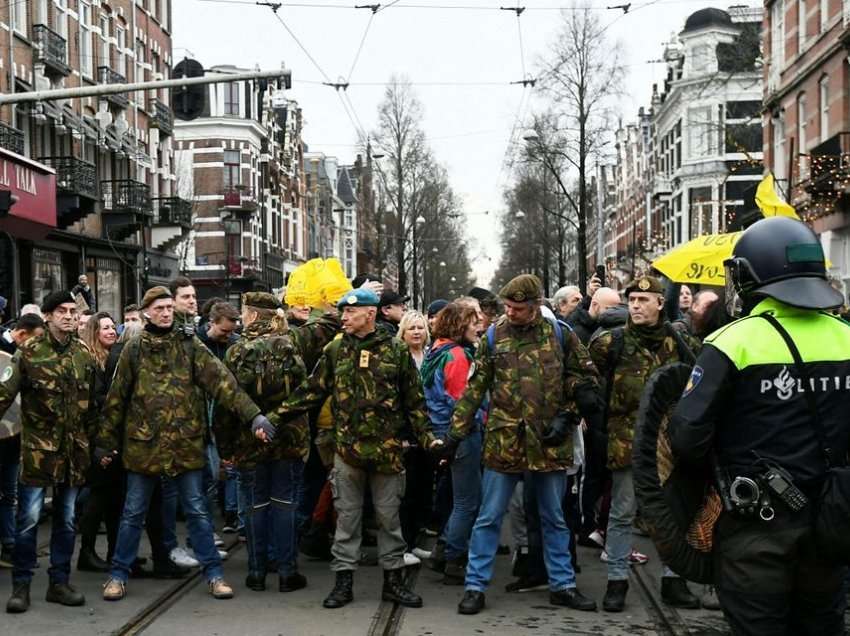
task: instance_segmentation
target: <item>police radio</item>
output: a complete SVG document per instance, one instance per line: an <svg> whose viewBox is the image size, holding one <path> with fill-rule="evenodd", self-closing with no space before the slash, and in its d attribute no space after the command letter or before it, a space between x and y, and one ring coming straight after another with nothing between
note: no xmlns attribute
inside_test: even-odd
<svg viewBox="0 0 850 636"><path fill-rule="evenodd" d="M792 512L798 512L808 505L808 499L804 493L794 484L789 474L783 469L775 465L771 465L762 477L762 481L770 491L784 503Z"/></svg>

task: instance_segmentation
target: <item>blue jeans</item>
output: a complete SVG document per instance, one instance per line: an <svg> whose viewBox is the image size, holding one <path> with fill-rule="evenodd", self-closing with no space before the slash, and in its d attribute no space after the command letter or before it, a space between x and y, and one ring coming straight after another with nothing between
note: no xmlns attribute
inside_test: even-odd
<svg viewBox="0 0 850 636"><path fill-rule="evenodd" d="M467 590L484 591L491 580L495 556L498 546L502 520L516 485L523 477L523 473L502 473L485 468L482 483L483 488L481 508L472 532L465 584ZM564 520L562 505L566 484L566 471L561 471L547 472L532 472L530 482L526 482L527 487L533 486L537 499L543 534L545 564L549 575L549 587L553 592L576 587L575 575L568 549L570 534Z"/></svg>
<svg viewBox="0 0 850 636"><path fill-rule="evenodd" d="M238 496L238 473L236 469L228 466L225 470L226 478L224 482L224 509L226 513L235 513L239 514L240 522L242 521L241 511L239 507Z"/></svg>
<svg viewBox="0 0 850 636"><path fill-rule="evenodd" d="M218 489L220 466L220 457L217 449L215 445L211 443L206 445L206 459L203 471L203 487L206 495L208 511L211 521L214 517L218 497Z"/></svg>
<svg viewBox="0 0 850 636"><path fill-rule="evenodd" d="M39 519L44 502L45 488L33 486L19 485L19 503L16 518L16 532L12 560L13 565L12 576L13 583L28 582L32 579L33 571L37 564L37 531ZM50 566L48 574L51 583L68 583L75 542L75 527L74 523L75 505L79 488L62 485L54 487L53 514L51 525L50 554Z"/></svg>
<svg viewBox="0 0 850 636"><path fill-rule="evenodd" d="M18 486L18 477L20 465L18 462L0 462L0 544L4 547L12 546L15 541L15 516Z"/></svg>
<svg viewBox="0 0 850 636"><path fill-rule="evenodd" d="M446 542L445 555L448 560L460 559L467 555L470 537L481 501L481 468L482 440L480 434L472 433L461 442L451 465L451 477L453 506L444 531L444 537Z"/></svg>
<svg viewBox="0 0 850 636"><path fill-rule="evenodd" d="M249 575L264 577L271 552L278 562L278 573L282 578L297 573L297 498L298 478L303 470L302 460L276 460L259 463L254 469L240 470L240 491L246 506L246 522L245 526L249 561Z"/></svg>
<svg viewBox="0 0 850 636"><path fill-rule="evenodd" d="M165 552L169 554L174 548L178 547L178 541L176 530L178 503L178 494L176 485L172 479L162 476L161 478L162 492L162 541Z"/></svg>
<svg viewBox="0 0 850 636"><path fill-rule="evenodd" d="M200 562L207 580L211 580L222 576L221 560L213 539L213 528L208 515L203 490L203 476L201 470L192 470L178 475L171 480L180 496L187 523L190 538L196 557ZM153 491L159 478L128 471L127 476L127 492L112 564L111 576L124 582L128 579L131 567L137 555L145 517Z"/></svg>

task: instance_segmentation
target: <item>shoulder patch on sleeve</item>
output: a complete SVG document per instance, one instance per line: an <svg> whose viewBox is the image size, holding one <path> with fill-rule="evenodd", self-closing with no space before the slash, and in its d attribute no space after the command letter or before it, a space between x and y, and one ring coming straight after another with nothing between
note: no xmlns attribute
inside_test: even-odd
<svg viewBox="0 0 850 636"><path fill-rule="evenodd" d="M701 381L704 375L704 370L699 366L695 366L692 371L682 395L682 397L685 397L691 393Z"/></svg>
<svg viewBox="0 0 850 636"><path fill-rule="evenodd" d="M7 366L0 377L0 383L4 383L8 381L13 375L14 371L12 366Z"/></svg>

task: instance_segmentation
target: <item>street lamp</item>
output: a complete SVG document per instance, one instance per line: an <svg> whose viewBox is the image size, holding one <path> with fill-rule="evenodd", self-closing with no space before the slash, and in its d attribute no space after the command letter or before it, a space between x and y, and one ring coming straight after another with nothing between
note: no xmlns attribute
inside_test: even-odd
<svg viewBox="0 0 850 636"><path fill-rule="evenodd" d="M425 224L426 220L423 216L419 215L415 220L413 224L412 231L413 259L412 267L413 287L413 300L414 306L417 306L419 296L418 263L417 234L417 230L418 226Z"/></svg>

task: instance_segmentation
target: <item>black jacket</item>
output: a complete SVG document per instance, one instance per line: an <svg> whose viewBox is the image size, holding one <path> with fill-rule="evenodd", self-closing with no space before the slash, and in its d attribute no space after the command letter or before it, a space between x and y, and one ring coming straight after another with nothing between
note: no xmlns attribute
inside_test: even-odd
<svg viewBox="0 0 850 636"><path fill-rule="evenodd" d="M578 337L582 344L587 345L598 327L599 326L597 320L590 316L589 311L579 304L570 315L566 322L571 327Z"/></svg>

